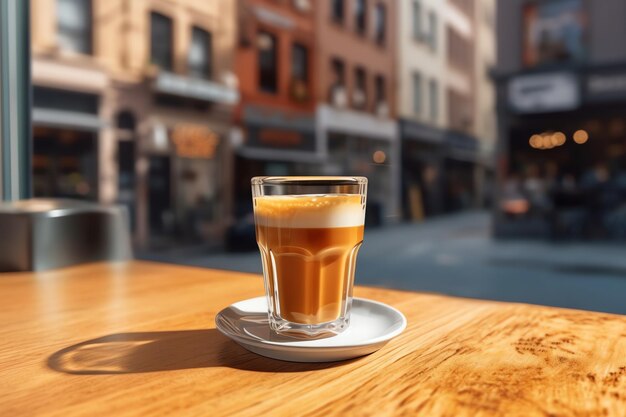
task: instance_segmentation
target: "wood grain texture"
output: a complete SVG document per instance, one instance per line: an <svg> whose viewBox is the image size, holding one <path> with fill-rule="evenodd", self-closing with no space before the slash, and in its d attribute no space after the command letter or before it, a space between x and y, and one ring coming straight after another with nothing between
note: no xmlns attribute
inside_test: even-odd
<svg viewBox="0 0 626 417"><path fill-rule="evenodd" d="M0 274L0 416L44 416L231 415L340 416L352 415L411 416L623 416L626 412L626 317L534 306L479 301L371 288L358 288L355 294L389 303L406 314L409 324L406 332L373 355L347 362L327 364L297 364L266 359L246 351L214 330L214 315L232 302L262 294L262 282L259 276L152 263L135 262L113 265L95 264L36 274Z"/></svg>

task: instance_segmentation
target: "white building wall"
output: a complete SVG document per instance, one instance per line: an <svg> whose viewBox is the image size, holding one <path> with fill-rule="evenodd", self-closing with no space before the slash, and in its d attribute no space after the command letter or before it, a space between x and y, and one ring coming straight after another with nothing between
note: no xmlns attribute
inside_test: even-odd
<svg viewBox="0 0 626 417"><path fill-rule="evenodd" d="M495 85L489 74L496 64L496 47L495 32L496 4L495 0L476 0L476 54L476 107L475 111L476 129L476 136L480 141L482 154L489 155L493 152L497 135L496 100Z"/></svg>
<svg viewBox="0 0 626 417"><path fill-rule="evenodd" d="M398 79L398 117L410 119L443 128L447 125L446 80L446 48L447 42L445 28L445 1L439 0L417 0L421 6L422 31L424 35L424 40L415 39L413 33L413 6L414 0L404 0L399 2L398 13L398 28L399 32L398 41L398 61L397 65ZM434 122L430 119L429 104L429 80L437 80L438 90L438 119ZM420 114L415 114L413 99L413 75L416 71L420 73L422 78L422 108ZM432 49L426 38L429 34L430 24L428 16L430 11L434 11L437 17L436 48Z"/></svg>

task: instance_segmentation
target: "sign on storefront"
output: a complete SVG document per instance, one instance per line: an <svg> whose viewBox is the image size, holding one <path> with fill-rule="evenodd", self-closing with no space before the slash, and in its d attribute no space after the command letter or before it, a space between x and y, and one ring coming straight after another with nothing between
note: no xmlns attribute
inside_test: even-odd
<svg viewBox="0 0 626 417"><path fill-rule="evenodd" d="M572 110L580 106L580 90L577 77L573 74L568 72L558 72L558 73L522 75L514 78L509 82L508 89L509 104L514 112L521 113L537 113Z"/></svg>
<svg viewBox="0 0 626 417"><path fill-rule="evenodd" d="M593 102L626 100L626 70L620 70L622 71L600 72L592 73L588 75L585 83L586 91L586 100Z"/></svg>
<svg viewBox="0 0 626 417"><path fill-rule="evenodd" d="M215 155L217 146L219 142L219 138L217 134L205 126L189 124L180 124L173 129L171 137L175 147L176 155L183 158L191 158L212 159Z"/></svg>

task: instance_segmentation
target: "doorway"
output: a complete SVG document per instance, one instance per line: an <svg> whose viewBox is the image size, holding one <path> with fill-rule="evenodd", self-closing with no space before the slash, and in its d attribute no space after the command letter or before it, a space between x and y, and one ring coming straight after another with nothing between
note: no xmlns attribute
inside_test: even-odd
<svg viewBox="0 0 626 417"><path fill-rule="evenodd" d="M149 221L151 234L163 234L171 231L173 224L173 218L171 196L171 165L169 156L151 156L149 160L148 185L149 215Z"/></svg>

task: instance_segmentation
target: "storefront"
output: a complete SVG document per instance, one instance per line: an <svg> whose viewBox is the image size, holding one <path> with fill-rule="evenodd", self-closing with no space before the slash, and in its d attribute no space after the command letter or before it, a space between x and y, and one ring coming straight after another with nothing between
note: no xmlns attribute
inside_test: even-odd
<svg viewBox="0 0 626 417"><path fill-rule="evenodd" d="M483 182L482 178L489 170L488 158L481 158L478 141L472 136L458 132L438 129L408 120L401 120L399 123L402 140L402 198L404 219L418 221L428 217L482 206Z"/></svg>
<svg viewBox="0 0 626 417"><path fill-rule="evenodd" d="M368 202L366 223L372 226L400 221L400 172L398 127L396 122L390 119L343 109L339 109L326 105L320 105L317 111L317 136L326 156L322 171L326 175L352 175L368 177Z"/></svg>
<svg viewBox="0 0 626 417"><path fill-rule="evenodd" d="M586 70L516 76L508 80L507 112L502 116L504 133L508 139L501 157L502 173L499 190L495 232L500 236L525 236L564 239L622 239L626 237L626 118L626 66L617 66L597 67ZM519 89L519 83L536 86L531 89Z"/></svg>
<svg viewBox="0 0 626 417"><path fill-rule="evenodd" d="M237 148L235 162L235 217L240 218L246 216L252 212L250 192L250 178L257 176L314 175L318 174L322 161L322 152L315 134L315 118L309 114L294 114L272 109L265 109L247 104L243 110L241 134L241 142Z"/></svg>
<svg viewBox="0 0 626 417"><path fill-rule="evenodd" d="M399 123L402 146L402 199L403 215L406 220L417 221L443 213L444 209L444 169L443 165L445 152L445 131L402 118Z"/></svg>
<svg viewBox="0 0 626 417"><path fill-rule="evenodd" d="M207 80L194 79L167 73L157 75L149 89L133 86L127 89L120 88L119 95L120 106L125 106L118 119L118 149L134 153L134 169L129 166L128 158L118 157L120 177L120 197L136 195L136 199L129 204L134 208L136 222L136 239L141 246L167 247L173 244L186 243L220 244L230 221L232 210L232 148L230 143L232 106L238 99L237 91ZM121 119L137 121L124 128Z"/></svg>
<svg viewBox="0 0 626 417"><path fill-rule="evenodd" d="M100 99L99 95L35 86L33 96L34 105L33 118L33 192L35 197L46 197L97 200L99 191L98 168L99 131L105 125L98 117Z"/></svg>
<svg viewBox="0 0 626 417"><path fill-rule="evenodd" d="M482 207L485 193L484 186L484 179L490 169L490 165L488 161L481 157L478 140L470 135L454 131L447 131L445 136L444 173L443 179L444 187L444 211L448 213Z"/></svg>

